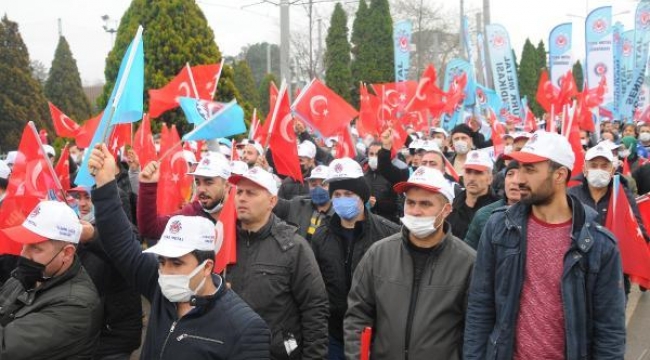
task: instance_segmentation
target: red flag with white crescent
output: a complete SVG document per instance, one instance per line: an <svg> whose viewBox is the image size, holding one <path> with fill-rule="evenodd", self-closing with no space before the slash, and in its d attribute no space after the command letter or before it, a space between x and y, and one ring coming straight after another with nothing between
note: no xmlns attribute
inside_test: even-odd
<svg viewBox="0 0 650 360"><path fill-rule="evenodd" d="M55 132L59 137L70 138L74 138L79 130L80 126L66 115L63 112L50 102L48 102L49 107L54 127Z"/></svg>
<svg viewBox="0 0 650 360"><path fill-rule="evenodd" d="M302 174L297 151L296 135L294 129L294 121L291 112L288 94L284 85L280 90L278 99L271 115L271 119L267 119L267 122L272 123L272 130L270 133L269 146L272 150L272 155L276 170L280 174L288 176L299 182L303 182Z"/></svg>
<svg viewBox="0 0 650 360"><path fill-rule="evenodd" d="M61 153L57 163L54 170L57 176L62 187L62 189L66 191L70 189L70 182L71 184L70 177L69 162L70 158L69 149L69 144L66 144Z"/></svg>

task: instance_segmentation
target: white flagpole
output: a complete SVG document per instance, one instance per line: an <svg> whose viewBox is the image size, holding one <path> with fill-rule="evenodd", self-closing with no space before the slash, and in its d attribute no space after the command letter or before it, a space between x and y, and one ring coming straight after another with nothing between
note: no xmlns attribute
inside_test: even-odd
<svg viewBox="0 0 650 360"><path fill-rule="evenodd" d="M197 99L199 98L199 94L196 85L191 68L189 62L186 63L186 69L187 67L188 74L192 88L192 89L194 93L194 97Z"/></svg>

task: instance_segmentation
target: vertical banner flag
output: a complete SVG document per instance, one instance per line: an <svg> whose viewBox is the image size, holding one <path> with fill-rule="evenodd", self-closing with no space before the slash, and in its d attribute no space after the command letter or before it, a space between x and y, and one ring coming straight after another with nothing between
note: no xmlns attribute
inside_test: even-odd
<svg viewBox="0 0 650 360"><path fill-rule="evenodd" d="M470 64L472 64L472 69L475 62L472 43L471 40L469 29L469 20L467 16L463 16L463 33L464 45L467 51L467 59Z"/></svg>
<svg viewBox="0 0 650 360"><path fill-rule="evenodd" d="M634 71L635 51L634 43L635 35L635 30L632 29L621 33L619 54L620 64L620 73L619 71L620 78L621 92L620 94L619 103L622 103L623 97L632 81Z"/></svg>
<svg viewBox="0 0 650 360"><path fill-rule="evenodd" d="M551 30L549 37L549 69L551 81L553 85L559 88L560 84L559 79L572 69L572 23L564 23L558 25Z"/></svg>
<svg viewBox="0 0 650 360"><path fill-rule="evenodd" d="M481 71L482 69L483 81L483 85L489 88L488 79L485 51L484 42L484 38L483 33L478 33L477 38L477 44L479 52Z"/></svg>
<svg viewBox="0 0 650 360"><path fill-rule="evenodd" d="M637 68L646 62L646 58L643 54L647 54L648 48L648 42L650 34L650 1L639 1L635 14L635 30L634 41L635 55L634 66Z"/></svg>
<svg viewBox="0 0 650 360"><path fill-rule="evenodd" d="M611 111L613 105L614 97L613 31L612 20L612 12L611 5L594 9L588 16L585 23L586 65L586 79L588 88L595 88L604 76L607 85L602 106Z"/></svg>
<svg viewBox="0 0 650 360"><path fill-rule="evenodd" d="M508 112L518 117L522 115L516 68L513 54L508 33L504 27L498 24L490 24L486 26L486 34L488 42L488 48L495 88Z"/></svg>
<svg viewBox="0 0 650 360"><path fill-rule="evenodd" d="M469 81L470 76L473 76L471 65L463 59L458 58L454 58L447 63L444 76L443 89L444 92L449 92L453 82L462 75L465 74L466 79L468 79L464 89L460 89L461 92L464 92L469 95L465 98L464 104L469 105L475 103L475 81ZM452 114L445 115L442 121L442 126L445 130L450 131L457 125L464 112L464 107L462 101L460 105ZM467 99L471 95L472 101L470 104ZM448 98L447 101L451 101Z"/></svg>
<svg viewBox="0 0 650 360"><path fill-rule="evenodd" d="M395 23L394 28L394 52L395 74L395 82L407 81L408 77L408 73L410 65L410 50L411 44L412 24L408 19Z"/></svg>
<svg viewBox="0 0 650 360"><path fill-rule="evenodd" d="M614 81L613 85L614 91L614 100L612 106L612 111L614 119L620 119L621 107L621 100L623 97L623 91L621 83L622 78L621 73L622 34L624 31L624 27L622 23L616 22L613 28L613 57Z"/></svg>

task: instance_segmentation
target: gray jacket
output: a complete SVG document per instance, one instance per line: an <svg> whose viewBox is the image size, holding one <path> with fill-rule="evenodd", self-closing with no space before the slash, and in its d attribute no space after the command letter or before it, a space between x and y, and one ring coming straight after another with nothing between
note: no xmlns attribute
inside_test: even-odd
<svg viewBox="0 0 650 360"><path fill-rule="evenodd" d="M274 214L284 221L290 224L298 227L297 234L309 241L310 241L313 234L307 234L311 223L312 214L316 209L309 196L297 196L290 200L286 200L278 197L278 201L273 210ZM319 224L326 224L334 213L333 208L330 202L330 206L327 212L322 214L322 218Z"/></svg>
<svg viewBox="0 0 650 360"><path fill-rule="evenodd" d="M407 243L409 231L405 230L373 244L367 252L355 271L351 290L348 297L348 310L344 321L345 349L346 358L350 360L359 359L361 331L366 327L373 327L372 359L396 360L400 359L425 360L434 358L447 360L460 359L463 341L464 320L470 280L476 252L461 240L452 235L447 223L444 238L434 249L427 261L418 292L413 294L413 263ZM410 340L406 344L407 332L410 332ZM409 316L410 306L414 312Z"/></svg>
<svg viewBox="0 0 650 360"><path fill-rule="evenodd" d="M54 278L34 290L25 291L22 284L14 278L9 278L0 290L0 315L2 313L0 329L0 360L32 360L45 359L49 360L66 359L91 359L99 334L102 316L99 297L90 278L79 261L76 257L71 267L62 275Z"/></svg>
<svg viewBox="0 0 650 360"><path fill-rule="evenodd" d="M265 320L271 331L271 359L325 359L327 354L328 300L324 283L313 253L307 241L296 234L296 228L282 221L272 214L268 223L257 232L251 233L238 227L237 236L237 263L229 266L226 273L226 281L231 283L232 289L256 312ZM285 342L293 338L299 347L289 356L285 348Z"/></svg>

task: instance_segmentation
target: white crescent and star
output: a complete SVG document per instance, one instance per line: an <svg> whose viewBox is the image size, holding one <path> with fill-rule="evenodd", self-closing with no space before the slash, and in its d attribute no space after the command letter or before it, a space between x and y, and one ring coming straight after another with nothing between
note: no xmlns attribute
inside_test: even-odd
<svg viewBox="0 0 650 360"><path fill-rule="evenodd" d="M311 98L310 103L310 109L312 116L325 116L325 118L328 114L328 102L326 97L322 95L316 95ZM325 105L322 111L318 113L317 105L320 103L324 103Z"/></svg>

